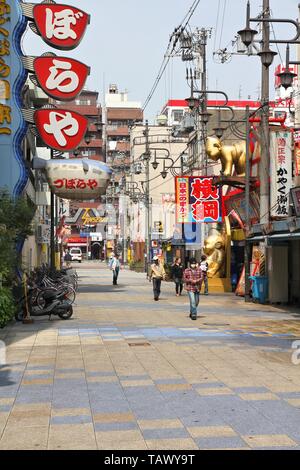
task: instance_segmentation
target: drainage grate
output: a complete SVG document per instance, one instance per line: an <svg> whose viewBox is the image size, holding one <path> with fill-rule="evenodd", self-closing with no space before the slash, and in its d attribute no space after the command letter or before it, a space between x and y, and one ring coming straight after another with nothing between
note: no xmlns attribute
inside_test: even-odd
<svg viewBox="0 0 300 470"><path fill-rule="evenodd" d="M143 343L139 342L137 343L129 343L127 344L131 347L140 346L150 346L150 343L147 342Z"/></svg>
<svg viewBox="0 0 300 470"><path fill-rule="evenodd" d="M230 326L230 324L214 323L204 323L204 325L209 326ZM200 327L199 329L201 329Z"/></svg>

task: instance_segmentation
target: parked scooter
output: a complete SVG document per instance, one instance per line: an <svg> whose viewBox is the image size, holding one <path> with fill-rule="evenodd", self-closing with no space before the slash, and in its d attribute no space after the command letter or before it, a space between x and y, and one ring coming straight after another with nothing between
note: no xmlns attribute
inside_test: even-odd
<svg viewBox="0 0 300 470"><path fill-rule="evenodd" d="M65 320L69 319L73 314L73 308L71 304L65 299L66 295L66 291L64 289L60 289L46 288L42 291L42 295L44 300L44 304L42 308L36 305L32 302L32 298L35 290L35 285L28 285L27 296L23 295L18 304L18 309L15 318L17 321L21 321L25 318L27 313L26 306L27 305L29 310L30 316L34 317L45 316L49 316L49 321L52 315L56 315Z"/></svg>

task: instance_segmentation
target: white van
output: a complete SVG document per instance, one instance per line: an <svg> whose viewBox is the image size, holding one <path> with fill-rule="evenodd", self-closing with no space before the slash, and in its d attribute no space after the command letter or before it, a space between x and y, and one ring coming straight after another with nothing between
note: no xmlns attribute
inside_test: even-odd
<svg viewBox="0 0 300 470"><path fill-rule="evenodd" d="M80 264L82 260L82 252L80 248L75 248L77 247L70 249L70 254L72 257L72 261L78 261Z"/></svg>

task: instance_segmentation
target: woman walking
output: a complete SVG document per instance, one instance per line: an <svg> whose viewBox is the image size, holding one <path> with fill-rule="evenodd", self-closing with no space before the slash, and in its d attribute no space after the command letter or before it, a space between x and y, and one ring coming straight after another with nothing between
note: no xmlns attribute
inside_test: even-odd
<svg viewBox="0 0 300 470"><path fill-rule="evenodd" d="M182 295L183 285L183 275L184 271L183 266L181 262L181 258L176 258L174 263L172 266L172 278L175 282L176 296Z"/></svg>

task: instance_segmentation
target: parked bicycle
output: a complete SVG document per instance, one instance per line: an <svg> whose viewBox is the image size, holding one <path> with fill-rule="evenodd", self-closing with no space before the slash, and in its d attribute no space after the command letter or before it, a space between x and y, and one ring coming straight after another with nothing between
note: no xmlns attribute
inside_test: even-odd
<svg viewBox="0 0 300 470"><path fill-rule="evenodd" d="M50 320L52 315L57 315L63 319L67 319L71 317L73 313L73 309L72 304L74 303L78 286L78 275L74 269L65 269L58 271L51 272L48 266L44 265L40 268L34 269L26 278L23 283L15 288L15 295L18 307L15 317L17 321L22 321L27 315L27 310L31 316L41 316L48 315Z"/></svg>

